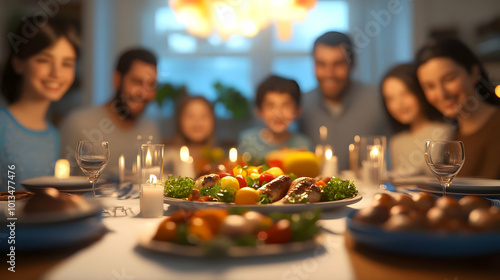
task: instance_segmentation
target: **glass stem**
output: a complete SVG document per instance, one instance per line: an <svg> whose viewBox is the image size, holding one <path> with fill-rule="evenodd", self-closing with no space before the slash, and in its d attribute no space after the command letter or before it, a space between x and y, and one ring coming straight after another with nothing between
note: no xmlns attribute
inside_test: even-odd
<svg viewBox="0 0 500 280"><path fill-rule="evenodd" d="M450 184L447 182L443 183L442 182L443 192L443 196L446 196L446 190L449 186Z"/></svg>
<svg viewBox="0 0 500 280"><path fill-rule="evenodd" d="M92 186L93 198L96 198L95 185L95 180L92 180Z"/></svg>

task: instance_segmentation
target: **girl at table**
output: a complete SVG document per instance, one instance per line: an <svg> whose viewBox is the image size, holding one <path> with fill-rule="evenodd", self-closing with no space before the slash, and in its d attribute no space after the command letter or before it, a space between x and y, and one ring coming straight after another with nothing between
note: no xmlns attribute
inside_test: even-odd
<svg viewBox="0 0 500 280"><path fill-rule="evenodd" d="M391 158L392 168L392 175L398 177L402 176L423 175L423 174L432 175L425 161L424 156L425 140L449 140L453 138L453 130L450 124L443 122L443 116L427 102L418 81L416 74L416 68L410 64L402 64L394 67L388 71L382 80L381 85L381 91L384 102L384 107L390 119L396 134L392 136L389 142L389 150Z"/></svg>
<svg viewBox="0 0 500 280"><path fill-rule="evenodd" d="M75 67L78 51L79 39L76 29L65 21L53 18L44 24L40 24L40 19L35 17L24 20L10 38L10 53L3 71L1 79L1 93L7 103L7 107L0 107L0 164L2 172L0 186L0 190L6 190L8 185L15 186L17 190L22 189L20 182L26 179L40 176L53 175L55 163L59 157L60 147L59 133L47 117L47 113L51 103L60 100L72 85L75 77ZM8 177L7 169L15 172L15 176ZM30 36L25 38L27 29L31 30Z"/></svg>
<svg viewBox="0 0 500 280"><path fill-rule="evenodd" d="M190 156L193 158L194 177L209 170L210 172L211 167L205 155L208 151L213 152L215 144L215 125L216 121L213 106L207 99L201 96L187 96L180 99L177 107L175 116L176 120L176 134L170 144L165 156L170 162L166 162L165 170L169 173L176 175L181 175L185 174L186 170L180 170L184 168L180 159L180 149L183 145L188 147Z"/></svg>
<svg viewBox="0 0 500 280"><path fill-rule="evenodd" d="M430 41L416 54L417 75L426 97L429 102L444 115L451 118L456 118L458 122L457 140L463 141L465 152L465 161L461 170L457 175L500 179L500 98L496 96L492 85L480 61L466 45L454 37Z"/></svg>

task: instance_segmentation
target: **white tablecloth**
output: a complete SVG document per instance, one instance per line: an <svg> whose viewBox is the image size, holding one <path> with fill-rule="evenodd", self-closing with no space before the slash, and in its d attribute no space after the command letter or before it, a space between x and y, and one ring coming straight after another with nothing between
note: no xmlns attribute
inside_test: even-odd
<svg viewBox="0 0 500 280"><path fill-rule="evenodd" d="M305 252L294 254L254 258L232 259L200 259L180 257L149 251L138 246L138 238L144 231L156 226L162 218L155 218L149 219L129 216L125 217L109 217L102 219L109 232L104 237L73 255L49 272L44 278L48 280L95 279L111 280L136 279L247 279L255 280L262 279L354 279L355 276L346 251L343 233L345 229L345 215L354 208L358 209L368 204L372 200L374 193L382 191L373 186L356 186L363 196L363 200L355 204L323 213L321 225L334 233L326 233L323 246ZM115 200L109 202L132 207L135 213L139 212L139 198L121 201ZM165 205L167 212L169 206Z"/></svg>

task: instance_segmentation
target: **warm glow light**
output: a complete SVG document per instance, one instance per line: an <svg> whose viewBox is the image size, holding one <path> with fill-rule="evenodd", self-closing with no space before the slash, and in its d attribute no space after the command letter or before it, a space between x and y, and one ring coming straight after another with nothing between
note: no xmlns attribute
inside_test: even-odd
<svg viewBox="0 0 500 280"><path fill-rule="evenodd" d="M157 182L157 178L154 174L150 174L150 176L148 182L154 184L158 183Z"/></svg>
<svg viewBox="0 0 500 280"><path fill-rule="evenodd" d="M320 139L324 141L325 139L326 141L328 130L325 126L321 126L319 129L320 135Z"/></svg>
<svg viewBox="0 0 500 280"><path fill-rule="evenodd" d="M123 182L124 181L125 171L125 161L124 156L122 153L119 158L119 182Z"/></svg>
<svg viewBox="0 0 500 280"><path fill-rule="evenodd" d="M326 160L330 160L332 158L333 154L333 153L331 149L327 149L325 152L325 156Z"/></svg>
<svg viewBox="0 0 500 280"><path fill-rule="evenodd" d="M497 85L495 88L495 93L498 98L500 98L500 85Z"/></svg>
<svg viewBox="0 0 500 280"><path fill-rule="evenodd" d="M208 37L213 33L217 33L222 39L226 39L231 35L236 34L251 37L256 35L258 31L268 27L272 23L276 24L279 40L289 40L292 35L292 23L304 20L309 10L313 8L317 0L278 0L256 1L239 1L229 0L207 1L179 0L169 0L170 7L174 10L179 21L185 25L188 32L196 36L204 37Z"/></svg>
<svg viewBox="0 0 500 280"><path fill-rule="evenodd" d="M70 174L70 168L69 161L65 159L60 159L56 161L55 168L55 172L54 176L59 179L68 178L69 178Z"/></svg>
<svg viewBox="0 0 500 280"><path fill-rule="evenodd" d="M145 161L145 165L147 165L144 167L148 167L152 165L152 158L149 150L148 150Z"/></svg>
<svg viewBox="0 0 500 280"><path fill-rule="evenodd" d="M374 147L370 150L370 158L373 159L377 159L377 158L379 154L379 150L376 146Z"/></svg>
<svg viewBox="0 0 500 280"><path fill-rule="evenodd" d="M229 157L230 161L234 163L235 162L237 161L238 153L237 154L237 149L235 148L231 148L229 152Z"/></svg>
<svg viewBox="0 0 500 280"><path fill-rule="evenodd" d="M180 150L180 157L181 161L185 162L189 162L190 160L189 150L187 146L182 146Z"/></svg>

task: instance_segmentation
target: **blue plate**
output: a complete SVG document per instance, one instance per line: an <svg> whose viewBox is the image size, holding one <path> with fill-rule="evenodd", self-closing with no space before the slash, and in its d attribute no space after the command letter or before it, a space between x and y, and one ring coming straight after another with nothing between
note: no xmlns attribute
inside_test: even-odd
<svg viewBox="0 0 500 280"><path fill-rule="evenodd" d="M382 250L400 254L416 256L437 257L468 257L485 255L500 252L500 233L438 233L434 232L404 233L389 232L380 227L370 225L360 222L354 220L353 217L358 210L354 210L349 213L347 217L347 227L351 235L357 243Z"/></svg>

